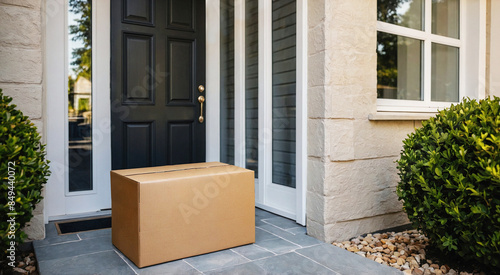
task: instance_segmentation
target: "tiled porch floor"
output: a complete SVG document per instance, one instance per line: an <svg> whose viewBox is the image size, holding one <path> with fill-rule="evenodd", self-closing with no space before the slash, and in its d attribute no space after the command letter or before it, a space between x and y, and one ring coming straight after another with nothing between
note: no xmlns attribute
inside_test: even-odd
<svg viewBox="0 0 500 275"><path fill-rule="evenodd" d="M202 255L139 269L111 244L111 228L89 232L59 236L52 222L47 225L46 238L33 243L41 275L71 274L182 274L331 274L403 274L397 270L366 259L306 235L306 229L290 220L256 208L256 243L252 244Z"/></svg>

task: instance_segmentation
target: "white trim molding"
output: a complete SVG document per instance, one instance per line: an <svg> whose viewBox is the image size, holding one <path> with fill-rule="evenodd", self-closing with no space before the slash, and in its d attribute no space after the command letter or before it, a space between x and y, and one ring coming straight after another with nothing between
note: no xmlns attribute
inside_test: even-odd
<svg viewBox="0 0 500 275"><path fill-rule="evenodd" d="M242 167L246 167L245 124L246 111L245 96L246 91L245 80L245 18L245 0L235 0L234 7L235 14L234 15L234 97L235 102L234 115L234 162L236 166Z"/></svg>
<svg viewBox="0 0 500 275"><path fill-rule="evenodd" d="M258 164L259 193L255 203L266 204L266 191L265 184L272 181L272 120L265 119L272 116L272 48L270 44L272 40L272 8L272 2L265 0L259 0L258 7L258 50L259 54L258 59L258 84L259 89L258 94L258 127L259 131L258 138L258 153L259 157Z"/></svg>
<svg viewBox="0 0 500 275"><path fill-rule="evenodd" d="M205 84L206 92L206 161L220 161L220 75L220 0L206 0L206 86Z"/></svg>
<svg viewBox="0 0 500 275"><path fill-rule="evenodd" d="M307 0L297 0L297 66L296 101L297 99L296 108L297 108L296 117L297 128L296 129L296 161L297 165L296 178L296 222L302 225L306 225L306 205L307 183L307 123L308 119L307 104L307 86L308 65L307 61L308 51L308 37L307 32L308 28L307 9Z"/></svg>

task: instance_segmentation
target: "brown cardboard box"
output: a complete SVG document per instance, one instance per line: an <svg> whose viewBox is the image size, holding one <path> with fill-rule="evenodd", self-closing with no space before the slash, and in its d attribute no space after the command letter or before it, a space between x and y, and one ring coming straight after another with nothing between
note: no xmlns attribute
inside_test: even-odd
<svg viewBox="0 0 500 275"><path fill-rule="evenodd" d="M254 172L234 166L216 162L212 162L111 171L112 219L112 243L139 267L147 266L255 242Z"/></svg>

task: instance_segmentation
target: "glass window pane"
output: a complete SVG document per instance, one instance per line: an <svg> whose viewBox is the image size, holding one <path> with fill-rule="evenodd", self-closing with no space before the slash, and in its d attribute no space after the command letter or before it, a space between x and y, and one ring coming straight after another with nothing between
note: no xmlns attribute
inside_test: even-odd
<svg viewBox="0 0 500 275"><path fill-rule="evenodd" d="M69 62L68 66L69 70L68 81L68 122L69 140L68 146L69 168L69 192L92 190L92 91L92 51L91 28L92 24L91 9L91 0L70 1L68 13Z"/></svg>
<svg viewBox="0 0 500 275"><path fill-rule="evenodd" d="M431 101L458 102L459 98L459 48L439 44L433 43L432 46L432 66L431 81L432 85L431 94Z"/></svg>
<svg viewBox="0 0 500 275"><path fill-rule="evenodd" d="M245 123L246 131L245 135L246 153L246 168L255 171L255 179L258 175L258 1L252 0L246 0L245 9L246 13L245 26L245 79L245 98L246 118Z"/></svg>
<svg viewBox="0 0 500 275"><path fill-rule="evenodd" d="M432 33L434 34L446 36L459 39L459 9L460 4L459 0L432 0Z"/></svg>
<svg viewBox="0 0 500 275"><path fill-rule="evenodd" d="M220 14L221 18L220 27L221 27L220 34L220 105L220 156L221 162L232 164L234 164L234 0L220 0Z"/></svg>
<svg viewBox="0 0 500 275"><path fill-rule="evenodd" d="M382 21L388 23L394 24L419 30L423 30L423 22L424 0L377 0L377 13L378 21Z"/></svg>
<svg viewBox="0 0 500 275"><path fill-rule="evenodd" d="M273 20L272 35L272 127L273 125L272 151L273 183L287 186L295 188L295 170L296 114L296 0L273 0L273 9L272 16Z"/></svg>
<svg viewBox="0 0 500 275"><path fill-rule="evenodd" d="M421 78L421 66L422 41L405 37L382 32L378 32L377 37L377 98L395 99L416 100L422 100Z"/></svg>

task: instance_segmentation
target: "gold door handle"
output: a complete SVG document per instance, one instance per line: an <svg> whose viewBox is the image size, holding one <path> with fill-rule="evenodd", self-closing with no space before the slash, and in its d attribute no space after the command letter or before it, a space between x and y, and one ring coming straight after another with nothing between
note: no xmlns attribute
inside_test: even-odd
<svg viewBox="0 0 500 275"><path fill-rule="evenodd" d="M202 93L205 89L203 85L199 85L198 88L199 92Z"/></svg>
<svg viewBox="0 0 500 275"><path fill-rule="evenodd" d="M205 101L205 100L204 96L200 95L198 98L199 103L201 103L201 107L199 119L199 122L202 123L204 122L203 111L203 104Z"/></svg>

